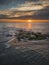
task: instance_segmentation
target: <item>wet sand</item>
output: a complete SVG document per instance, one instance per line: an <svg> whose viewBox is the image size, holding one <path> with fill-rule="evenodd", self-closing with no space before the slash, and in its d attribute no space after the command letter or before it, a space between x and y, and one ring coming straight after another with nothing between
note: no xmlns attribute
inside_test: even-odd
<svg viewBox="0 0 49 65"><path fill-rule="evenodd" d="M44 41L46 42L42 41L43 42L40 41L36 42L38 41L33 42L35 41L29 42L31 41L26 42L20 41L20 42L16 39L9 42L10 38L11 39L10 37L7 41L3 41L3 38L2 41L4 42L0 42L0 65L49 65L49 41ZM8 42L8 43L7 44L7 42Z"/></svg>
<svg viewBox="0 0 49 65"><path fill-rule="evenodd" d="M46 59L46 57L43 56L43 54L39 53L39 51L37 49L36 50L35 49L33 50L33 48L32 47L30 48L30 47L28 47L27 46L25 47L25 46L16 46L15 48L14 46L10 46L10 47L6 48L6 45L2 44L2 43L0 43L0 65L49 65L49 63L48 60ZM31 48L32 48L32 49ZM38 52L37 51L38 51Z"/></svg>

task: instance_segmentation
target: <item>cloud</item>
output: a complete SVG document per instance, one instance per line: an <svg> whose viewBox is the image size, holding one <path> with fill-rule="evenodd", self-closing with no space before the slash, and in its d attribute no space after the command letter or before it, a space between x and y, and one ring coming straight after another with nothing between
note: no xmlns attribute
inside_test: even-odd
<svg viewBox="0 0 49 65"><path fill-rule="evenodd" d="M16 2L18 0L0 0L0 5L5 5Z"/></svg>
<svg viewBox="0 0 49 65"><path fill-rule="evenodd" d="M0 19L8 19L10 17L8 15L0 14Z"/></svg>
<svg viewBox="0 0 49 65"><path fill-rule="evenodd" d="M9 10L1 11L0 10L1 15L0 13L0 20L1 18L4 19L49 19L49 7L48 6L43 9L39 10L24 11Z"/></svg>
<svg viewBox="0 0 49 65"><path fill-rule="evenodd" d="M28 18L33 19L49 19L49 0L0 0L0 5L1 5L4 7L2 8L6 7L2 5L4 5L10 4L13 3L17 5L14 6L13 4L12 7L4 9L4 10L0 10L0 20L1 18L4 19L2 18L9 19L13 19L11 18L15 19L19 18L17 19L24 19Z"/></svg>
<svg viewBox="0 0 49 65"><path fill-rule="evenodd" d="M42 19L49 19L49 6L48 6L43 9L37 12L35 16Z"/></svg>
<svg viewBox="0 0 49 65"><path fill-rule="evenodd" d="M49 0L0 0L0 5L5 5L13 3L16 4L21 4L27 2L28 3L29 2L33 2L39 4L44 3L48 3L49 1Z"/></svg>

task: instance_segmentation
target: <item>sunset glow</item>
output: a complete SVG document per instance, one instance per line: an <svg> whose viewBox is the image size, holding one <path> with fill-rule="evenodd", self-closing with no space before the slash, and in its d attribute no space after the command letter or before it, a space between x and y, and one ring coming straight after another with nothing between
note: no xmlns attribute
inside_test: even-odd
<svg viewBox="0 0 49 65"><path fill-rule="evenodd" d="M32 22L32 20L28 20L28 22Z"/></svg>
<svg viewBox="0 0 49 65"><path fill-rule="evenodd" d="M17 19L19 20L13 19L0 19L0 22L49 22L49 20L21 20Z"/></svg>

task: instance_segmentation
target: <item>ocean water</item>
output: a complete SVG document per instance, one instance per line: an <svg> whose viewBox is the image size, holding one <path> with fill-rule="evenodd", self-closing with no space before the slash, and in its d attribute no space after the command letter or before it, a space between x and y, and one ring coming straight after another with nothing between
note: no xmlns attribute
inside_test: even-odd
<svg viewBox="0 0 49 65"><path fill-rule="evenodd" d="M13 28L20 28L24 29L31 30L34 32L38 32L49 33L49 22L31 22L23 23L25 22L21 23L20 22L12 23L14 22L10 23L2 23L4 22L0 23L0 32L5 28L9 27L10 29L10 27Z"/></svg>

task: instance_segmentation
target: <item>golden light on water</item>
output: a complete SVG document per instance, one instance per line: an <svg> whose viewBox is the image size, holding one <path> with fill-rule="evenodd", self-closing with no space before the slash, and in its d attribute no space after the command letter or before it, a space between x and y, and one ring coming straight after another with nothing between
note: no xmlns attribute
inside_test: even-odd
<svg viewBox="0 0 49 65"><path fill-rule="evenodd" d="M32 29L32 24L30 20L27 24L27 29Z"/></svg>
<svg viewBox="0 0 49 65"><path fill-rule="evenodd" d="M30 29L32 28L32 23L31 25L32 20L29 19L27 24L27 28Z"/></svg>

